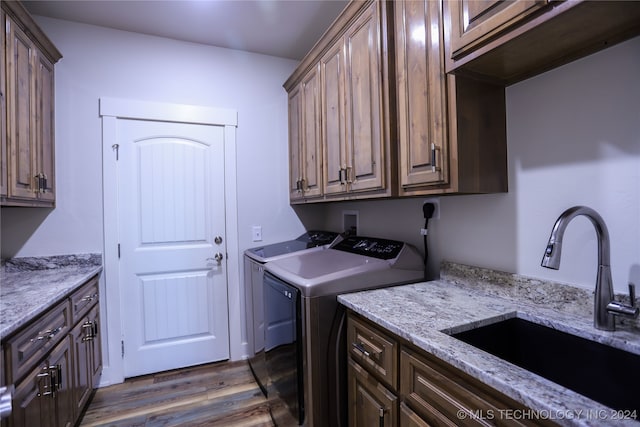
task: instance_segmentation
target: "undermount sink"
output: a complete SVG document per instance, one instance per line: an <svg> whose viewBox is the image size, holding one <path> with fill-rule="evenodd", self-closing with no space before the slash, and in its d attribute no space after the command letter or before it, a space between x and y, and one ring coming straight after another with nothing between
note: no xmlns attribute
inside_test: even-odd
<svg viewBox="0 0 640 427"><path fill-rule="evenodd" d="M596 401L616 410L623 410L640 415L640 355L634 354L519 318L512 318L488 325L453 334L451 336Z"/></svg>

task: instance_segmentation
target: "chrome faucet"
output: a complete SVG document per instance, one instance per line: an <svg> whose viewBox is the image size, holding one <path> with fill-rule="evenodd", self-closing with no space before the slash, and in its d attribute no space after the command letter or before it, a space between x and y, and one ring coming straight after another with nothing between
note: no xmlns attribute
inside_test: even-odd
<svg viewBox="0 0 640 427"><path fill-rule="evenodd" d="M635 302L635 288L634 284L629 284L629 290L631 302L630 307L614 300L613 289L610 266L610 244L608 231L603 219L596 211L588 207L576 206L568 209L559 216L554 225L541 263L543 267L559 270L560 264L562 241L565 230L570 221L577 216L583 215L589 219L596 229L598 245L598 264L595 293L594 312L594 328L609 331L615 330L615 315L622 315L630 317L637 317L640 311Z"/></svg>

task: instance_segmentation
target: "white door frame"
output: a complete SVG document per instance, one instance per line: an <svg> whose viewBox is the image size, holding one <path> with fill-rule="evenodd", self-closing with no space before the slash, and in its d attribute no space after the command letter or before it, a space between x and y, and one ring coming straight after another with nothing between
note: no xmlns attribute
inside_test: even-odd
<svg viewBox="0 0 640 427"><path fill-rule="evenodd" d="M102 322L103 371L100 387L124 382L124 365L122 355L121 292L119 280L118 237L118 202L116 150L112 146L117 143L117 119L135 119L224 126L225 204L225 222L227 241L227 277L229 316L230 355L232 360L240 359L243 353L240 342L235 342L234 337L241 336L242 315L241 310L241 259L238 242L236 162L236 142L237 110L179 104L163 103L100 97L99 113L102 119L103 213L104 234L103 263L104 268L100 302Z"/></svg>

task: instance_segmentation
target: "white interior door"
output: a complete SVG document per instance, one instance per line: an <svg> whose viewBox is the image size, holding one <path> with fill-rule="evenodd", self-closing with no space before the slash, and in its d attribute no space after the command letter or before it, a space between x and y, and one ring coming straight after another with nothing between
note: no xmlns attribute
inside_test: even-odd
<svg viewBox="0 0 640 427"><path fill-rule="evenodd" d="M229 358L229 346L224 189L224 127L215 126L140 120L118 120L117 130L118 152L118 217L119 229L121 306L125 377L129 377Z"/></svg>

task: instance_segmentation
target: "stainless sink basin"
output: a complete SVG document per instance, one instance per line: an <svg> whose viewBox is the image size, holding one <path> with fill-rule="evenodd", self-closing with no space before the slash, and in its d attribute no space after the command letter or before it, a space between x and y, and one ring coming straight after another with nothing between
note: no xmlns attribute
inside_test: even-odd
<svg viewBox="0 0 640 427"><path fill-rule="evenodd" d="M616 410L635 411L636 417L640 415L640 356L567 333L518 318L514 318L450 335L498 357Z"/></svg>

